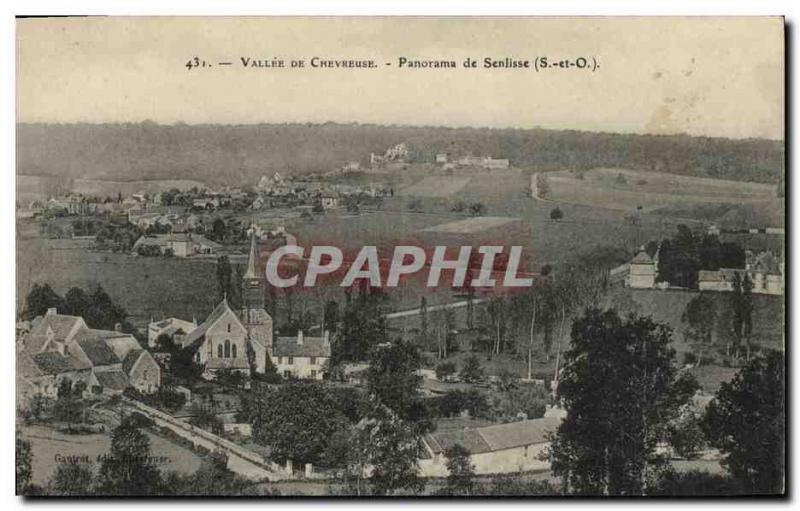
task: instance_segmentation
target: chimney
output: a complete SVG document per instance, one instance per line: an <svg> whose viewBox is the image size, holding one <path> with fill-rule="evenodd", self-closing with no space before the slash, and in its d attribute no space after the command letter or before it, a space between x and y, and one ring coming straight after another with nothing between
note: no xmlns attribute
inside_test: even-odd
<svg viewBox="0 0 800 511"><path fill-rule="evenodd" d="M302 346L304 338L303 333L303 332L304 331L300 330L297 335L297 344Z"/></svg>
<svg viewBox="0 0 800 511"><path fill-rule="evenodd" d="M324 345L329 345L330 343L330 332L327 330L325 330L323 336L323 341Z"/></svg>
<svg viewBox="0 0 800 511"><path fill-rule="evenodd" d="M122 332L122 324L118 322L114 324L114 331L117 332Z"/></svg>
<svg viewBox="0 0 800 511"><path fill-rule="evenodd" d="M49 316L53 315L57 315L57 308L53 307L52 308L48 308L47 311L46 315Z"/></svg>

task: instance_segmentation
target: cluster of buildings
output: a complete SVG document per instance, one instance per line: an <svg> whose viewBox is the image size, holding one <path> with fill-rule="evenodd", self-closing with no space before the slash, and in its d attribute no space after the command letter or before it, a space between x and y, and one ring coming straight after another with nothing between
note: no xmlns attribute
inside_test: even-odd
<svg viewBox="0 0 800 511"><path fill-rule="evenodd" d="M270 176L263 176L259 181L257 188L260 194L251 205L252 209L260 209L264 207L280 205L281 199L286 200L303 202L311 205L318 203L324 209L332 209L340 206L342 198L350 196L379 198L390 196L394 193L390 188L378 183L372 183L361 185L333 184L318 180L297 180L287 179L277 172Z"/></svg>
<svg viewBox="0 0 800 511"><path fill-rule="evenodd" d="M741 280L747 275L753 285L752 292L757 294L784 295L784 265L771 251L766 251L756 254L748 249L745 253L746 262L744 268L721 268L717 270L699 270L698 275L698 290L703 291L709 291L730 292L734 290L734 281L737 274ZM660 247L652 257L641 247L639 251L631 261L609 271L610 282L634 289L669 289L669 282L657 282Z"/></svg>
<svg viewBox="0 0 800 511"><path fill-rule="evenodd" d="M36 318L31 322L30 329L18 337L16 350L17 370L17 392L20 400L25 401L35 395L57 398L58 388L67 379L73 387L81 381L84 385L84 395L111 395L120 393L130 386L144 392L153 392L159 388L161 380L161 368L149 352L142 347L133 335L122 332L118 324L114 330L103 330L90 328L81 317L57 313L56 308L50 308L45 315Z"/></svg>
<svg viewBox="0 0 800 511"><path fill-rule="evenodd" d="M165 234L146 234L139 237L131 249L134 253L142 255L170 255L182 258L201 255L214 255L223 247L218 243L212 241L201 235L190 232L170 232Z"/></svg>
<svg viewBox="0 0 800 511"><path fill-rule="evenodd" d="M721 268L713 271L703 270L698 271L698 286L701 291L717 291L728 292L733 291L736 275L738 275L741 282L747 275L752 283L752 292L757 294L784 295L784 264L771 252L767 251L756 254L748 250L746 254L746 261L744 269Z"/></svg>
<svg viewBox="0 0 800 511"><path fill-rule="evenodd" d="M191 351L194 362L203 366L205 379L213 379L217 371L224 369L250 375L251 371L263 374L270 361L285 378L322 379L328 368L331 355L330 337L326 331L322 337L305 336L302 331L291 337L273 336L273 320L264 307L265 286L264 269L255 234L252 234L247 268L243 278L242 290L243 304L241 310L234 310L226 299L222 300L202 323L176 318L170 318L150 323L148 327L148 342L153 348L159 336L166 333L182 349Z"/></svg>

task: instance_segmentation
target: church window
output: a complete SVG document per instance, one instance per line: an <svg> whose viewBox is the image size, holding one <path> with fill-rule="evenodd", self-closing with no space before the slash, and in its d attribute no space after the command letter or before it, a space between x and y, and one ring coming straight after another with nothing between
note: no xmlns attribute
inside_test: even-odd
<svg viewBox="0 0 800 511"><path fill-rule="evenodd" d="M237 348L236 344L233 344L231 348L232 358L237 358Z"/></svg>
<svg viewBox="0 0 800 511"><path fill-rule="evenodd" d="M218 358L223 358L223 346L224 345L220 344L218 346Z"/></svg>
<svg viewBox="0 0 800 511"><path fill-rule="evenodd" d="M316 357L312 356L311 358L310 356L310 364L312 365L316 364Z"/></svg>
<svg viewBox="0 0 800 511"><path fill-rule="evenodd" d="M293 356L288 356L288 363L289 365L293 365Z"/></svg>
<svg viewBox="0 0 800 511"><path fill-rule="evenodd" d="M231 331L231 325L229 322L227 325L227 332L230 333Z"/></svg>
<svg viewBox="0 0 800 511"><path fill-rule="evenodd" d="M224 357L226 358L230 358L231 352L230 347L231 345L229 340L225 340L224 347Z"/></svg>

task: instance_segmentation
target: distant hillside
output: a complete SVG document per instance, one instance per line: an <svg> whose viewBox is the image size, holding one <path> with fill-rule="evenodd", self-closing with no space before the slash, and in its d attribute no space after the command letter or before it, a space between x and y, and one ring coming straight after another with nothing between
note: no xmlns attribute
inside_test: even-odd
<svg viewBox="0 0 800 511"><path fill-rule="evenodd" d="M382 153L390 146L405 141L416 161L431 161L438 151L457 156L470 154L509 158L513 166L543 170L606 167L619 167L739 180L778 183L783 173L784 145L782 141L760 140L736 140L679 135L671 136L629 135L570 131L379 126L350 124L170 125L140 124L18 124L17 129L17 174L112 180L195 179L213 184L233 181L254 182L260 175L276 171L293 174L328 171L354 159L367 164L370 152Z"/></svg>

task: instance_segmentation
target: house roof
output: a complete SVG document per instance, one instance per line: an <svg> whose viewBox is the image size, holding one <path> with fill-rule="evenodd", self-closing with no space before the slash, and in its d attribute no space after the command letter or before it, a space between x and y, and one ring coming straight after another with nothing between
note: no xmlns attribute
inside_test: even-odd
<svg viewBox="0 0 800 511"><path fill-rule="evenodd" d="M698 270L698 282L718 282L722 280L720 272L715 270Z"/></svg>
<svg viewBox="0 0 800 511"><path fill-rule="evenodd" d="M128 377L120 370L113 370L111 371L99 371L94 373L100 385L105 388L113 390L121 391L128 387L129 383Z"/></svg>
<svg viewBox="0 0 800 511"><path fill-rule="evenodd" d="M274 341L273 348L273 356L280 356L307 357L331 357L331 348L330 344L325 342L324 338L318 337L304 337L303 343L299 344L296 337L279 337Z"/></svg>
<svg viewBox="0 0 800 511"><path fill-rule="evenodd" d="M441 453L456 444L460 444L473 454L503 450L511 448L544 443L548 441L547 434L556 430L561 421L559 417L544 417L544 418L500 424L478 428L468 428L432 433L424 437L425 442L435 454Z"/></svg>
<svg viewBox="0 0 800 511"><path fill-rule="evenodd" d="M34 353L40 351L44 346L47 340L47 330L52 328L54 340L64 341L67 337L79 324L83 324L83 318L76 316L57 314L48 314L41 317L38 321L34 321L31 331L28 336L25 343L27 351Z"/></svg>
<svg viewBox="0 0 800 511"><path fill-rule="evenodd" d="M31 357L39 371L43 374L52 375L79 370L88 369L90 366L83 364L73 356L69 355L64 356L57 352L44 352L36 354Z"/></svg>
<svg viewBox="0 0 800 511"><path fill-rule="evenodd" d="M137 350L141 350L141 346L134 336L130 335L123 335L125 336L113 337L105 339L106 344L110 347L116 356L121 360L125 358L130 352Z"/></svg>
<svg viewBox="0 0 800 511"><path fill-rule="evenodd" d="M653 259L648 255L646 251L642 250L632 259L630 264L653 264Z"/></svg>
<svg viewBox="0 0 800 511"><path fill-rule="evenodd" d="M478 430L492 451L501 450L520 446L543 443L548 441L547 434L551 432L555 432L561 422L558 417L545 417L543 418L484 427Z"/></svg>
<svg viewBox="0 0 800 511"><path fill-rule="evenodd" d="M121 361L114 352L102 338L92 336L88 336L77 339L76 342L86 355L93 366L100 366L117 364Z"/></svg>
<svg viewBox="0 0 800 511"><path fill-rule="evenodd" d="M141 349L134 349L129 352L122 361L122 369L125 374L130 374L130 372L133 367L145 351Z"/></svg>

